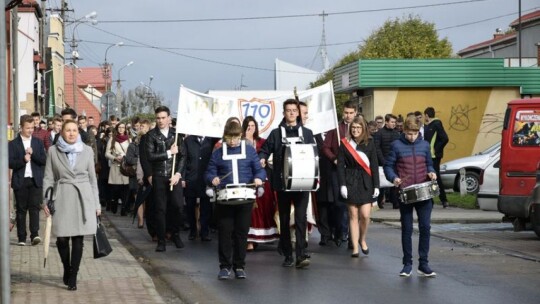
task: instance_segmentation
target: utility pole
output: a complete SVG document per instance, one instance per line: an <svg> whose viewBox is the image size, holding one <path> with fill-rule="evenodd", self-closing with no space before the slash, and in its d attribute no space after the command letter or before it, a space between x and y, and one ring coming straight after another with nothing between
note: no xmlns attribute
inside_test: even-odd
<svg viewBox="0 0 540 304"><path fill-rule="evenodd" d="M7 135L8 115L7 111L0 111L0 168L4 168L0 172L0 224L0 252L0 303L10 303L11 288L10 271L10 248L8 223L9 221L9 209L10 203L9 199L8 174L8 146ZM4 46L0 47L0 62L4 67L7 62L7 52L4 42L6 42L6 15L4 10L0 15L0 40ZM8 109L8 105L9 99L7 95L8 88L6 68L2 67L0 70L0 105L2 109Z"/></svg>
<svg viewBox="0 0 540 304"><path fill-rule="evenodd" d="M518 51L519 63L519 67L522 67L522 31L521 12L521 0L519 0L518 5L518 15L519 13L518 22Z"/></svg>

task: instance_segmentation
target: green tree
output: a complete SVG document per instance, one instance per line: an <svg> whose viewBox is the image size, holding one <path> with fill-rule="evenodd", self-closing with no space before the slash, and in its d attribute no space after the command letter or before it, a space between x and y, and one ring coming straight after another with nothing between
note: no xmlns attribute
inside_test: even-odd
<svg viewBox="0 0 540 304"><path fill-rule="evenodd" d="M361 59L412 59L441 58L450 58L453 52L451 44L446 38L440 39L435 28L435 24L420 19L420 17L410 15L401 19L397 18L388 20L379 28L372 32L368 38L354 51L345 55L330 69L314 82L310 86L315 87L324 84L333 78L335 68L336 68ZM336 105L338 109L338 113L341 113L342 104L350 97L346 94L336 94Z"/></svg>

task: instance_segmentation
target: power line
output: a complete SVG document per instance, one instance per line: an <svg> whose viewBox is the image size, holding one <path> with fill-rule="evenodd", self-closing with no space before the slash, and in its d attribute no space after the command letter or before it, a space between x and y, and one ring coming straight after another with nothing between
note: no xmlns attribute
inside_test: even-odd
<svg viewBox="0 0 540 304"><path fill-rule="evenodd" d="M195 51L255 51L278 50L313 48L320 47L320 44L316 45L281 46L273 47L264 47L242 48L208 48L186 47L163 47L149 46L138 44L124 44L125 47L144 48L154 48L166 50ZM456 28L472 25L505 17L511 16L517 14L517 12L511 13L488 18L484 19L436 29L437 31L441 31ZM358 44L364 42L363 40L355 40L357 41L352 41L332 43L327 43L326 46L337 46L354 44ZM78 40L78 42L85 43L109 45L114 42L107 42L88 40ZM536 7L528 10L524 10L523 12L533 11L539 9L540 7Z"/></svg>
<svg viewBox="0 0 540 304"><path fill-rule="evenodd" d="M519 12L514 12L516 13L512 13L489 18L471 22L458 25L450 26L442 28L437 29L437 31L440 31L454 28L461 27L465 26L472 25L484 22L489 21L500 18L514 15L518 13ZM533 11L538 9L540 7L536 7L528 10L524 10L523 12Z"/></svg>
<svg viewBox="0 0 540 304"><path fill-rule="evenodd" d="M223 65L243 68L255 70L259 70L271 72L276 72L276 69L257 67L244 65L224 62L215 60L198 57L181 53L175 51L154 46L141 42L119 35L110 32L102 29L97 28L96 26L85 24L99 31L101 31L113 36L144 46L148 48L154 49L169 53L183 57L205 62ZM320 74L317 72L312 73L308 72L290 71L280 70L280 72L284 72L298 74Z"/></svg>
<svg viewBox="0 0 540 304"><path fill-rule="evenodd" d="M321 13L314 13L312 14L303 14L283 15L269 16L247 17L219 18L188 19L150 20L108 20L100 21L100 23L177 23L200 22L210 22L233 21L261 20L268 19L304 18L307 17L319 17ZM449 2L434 4L420 5L399 7L387 8L372 9L348 11L327 13L328 16L367 13L402 10L434 7L481 2L490 1L492 0L463 0L465 1Z"/></svg>
<svg viewBox="0 0 540 304"><path fill-rule="evenodd" d="M319 45L309 45L293 46L271 47L266 47L244 48L192 48L170 47L161 47L159 48L170 50L198 51L253 51L276 50L296 49L309 48L313 48L321 46ZM358 44L364 41L358 40L359 41L354 41L335 43L327 43L326 46L335 46L353 44ZM109 45L109 42L103 42L88 40L80 40L78 41L83 42L97 44ZM146 48L146 46L137 45L129 44L124 44L124 46Z"/></svg>

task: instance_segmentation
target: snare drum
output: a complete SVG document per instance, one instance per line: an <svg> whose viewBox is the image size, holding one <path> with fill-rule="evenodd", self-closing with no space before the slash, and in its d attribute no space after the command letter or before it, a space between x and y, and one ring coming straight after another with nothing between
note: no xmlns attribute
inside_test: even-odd
<svg viewBox="0 0 540 304"><path fill-rule="evenodd" d="M256 196L254 188L249 187L244 184L229 184L224 188L217 191L217 196L216 201L218 204L233 205L251 203L255 200Z"/></svg>
<svg viewBox="0 0 540 304"><path fill-rule="evenodd" d="M316 191L319 186L319 159L317 147L313 144L294 144L292 145L286 145L284 150L283 165L283 179L285 191Z"/></svg>
<svg viewBox="0 0 540 304"><path fill-rule="evenodd" d="M427 200L439 195L440 193L439 187L436 181L429 181L423 183L412 185L400 190L400 196L403 203L408 204Z"/></svg>

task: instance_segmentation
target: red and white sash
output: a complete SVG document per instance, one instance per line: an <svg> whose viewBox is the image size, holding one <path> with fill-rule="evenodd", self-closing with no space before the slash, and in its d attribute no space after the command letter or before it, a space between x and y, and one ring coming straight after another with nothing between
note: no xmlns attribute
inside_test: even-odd
<svg viewBox="0 0 540 304"><path fill-rule="evenodd" d="M358 154L355 148L353 148L350 142L345 138L341 139L341 141L344 146L352 156L357 163L372 177L372 173L370 168L366 163Z"/></svg>

